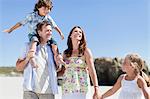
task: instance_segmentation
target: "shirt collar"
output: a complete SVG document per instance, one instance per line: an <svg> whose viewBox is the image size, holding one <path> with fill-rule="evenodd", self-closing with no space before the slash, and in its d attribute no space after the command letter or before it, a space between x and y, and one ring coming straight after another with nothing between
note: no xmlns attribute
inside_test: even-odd
<svg viewBox="0 0 150 99"><path fill-rule="evenodd" d="M35 13L37 17L41 18L42 19L46 18L44 17L46 16L41 16L37 13L39 12L37 10Z"/></svg>

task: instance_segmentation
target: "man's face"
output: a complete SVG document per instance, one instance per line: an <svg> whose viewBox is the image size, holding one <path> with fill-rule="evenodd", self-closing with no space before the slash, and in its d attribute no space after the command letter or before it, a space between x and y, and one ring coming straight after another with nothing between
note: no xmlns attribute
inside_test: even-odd
<svg viewBox="0 0 150 99"><path fill-rule="evenodd" d="M39 36L43 39L41 40L47 41L51 39L52 35L52 29L50 25L45 26L47 25L43 25L42 27L42 31L41 29L38 34L39 34Z"/></svg>

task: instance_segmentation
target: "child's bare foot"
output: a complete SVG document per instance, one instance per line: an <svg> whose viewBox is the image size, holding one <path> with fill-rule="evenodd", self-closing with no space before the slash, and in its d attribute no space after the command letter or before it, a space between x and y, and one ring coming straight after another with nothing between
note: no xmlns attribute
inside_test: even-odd
<svg viewBox="0 0 150 99"><path fill-rule="evenodd" d="M62 33L61 35L61 39L63 40L64 39L64 35Z"/></svg>

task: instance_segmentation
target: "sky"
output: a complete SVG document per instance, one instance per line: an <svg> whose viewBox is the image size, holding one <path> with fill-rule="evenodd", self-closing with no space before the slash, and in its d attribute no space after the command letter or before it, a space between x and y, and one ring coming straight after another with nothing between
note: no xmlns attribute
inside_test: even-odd
<svg viewBox="0 0 150 99"><path fill-rule="evenodd" d="M144 60L149 64L150 56L150 22L149 18L150 14L148 4L149 6L149 0L53 0L53 8L50 14L56 23L65 35L65 39L62 41L59 35L56 31L53 31L53 35L58 44L59 49L62 53L67 47L66 45L67 43L67 37L69 33L73 26L77 25L81 26L86 34L87 42L88 46L91 50L94 58L101 57L124 57L128 53L134 52L139 53ZM14 25L18 22L25 18L27 14L33 11L35 4L37 0L0 0L0 66L14 66L17 59L21 53L22 48L25 42L28 42L28 29L27 25L20 28L14 31L10 34L4 33L2 31Z"/></svg>

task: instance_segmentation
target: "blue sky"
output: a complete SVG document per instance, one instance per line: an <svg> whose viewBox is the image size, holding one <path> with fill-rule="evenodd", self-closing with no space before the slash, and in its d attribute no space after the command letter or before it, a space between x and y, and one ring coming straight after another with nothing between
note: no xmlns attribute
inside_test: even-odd
<svg viewBox="0 0 150 99"><path fill-rule="evenodd" d="M50 14L60 28L63 32L65 36L65 40L61 40L57 32L54 31L53 34L54 38L57 40L61 53L66 47L66 42L68 34L73 26L77 25L81 26L84 30L86 34L88 46L92 51L94 57L124 57L128 53L132 52L136 52L140 54L147 62L150 58L150 43L149 39L150 35L149 16L148 0L53 0L53 8ZM22 47L24 43L28 41L27 32L27 26L22 27L14 31L10 34L2 33L1 31L8 28L23 19L28 13L32 12L35 4L36 0L0 0L0 66L15 66L15 63L21 52Z"/></svg>

